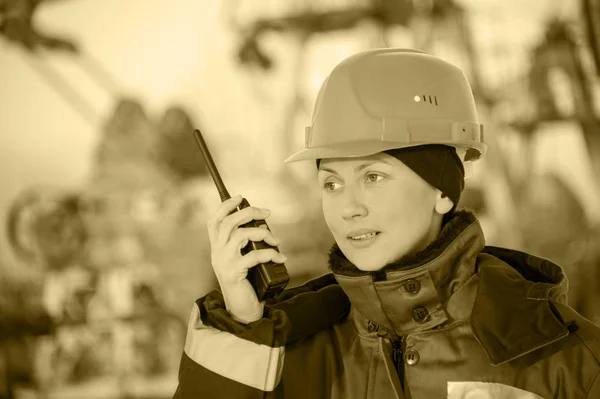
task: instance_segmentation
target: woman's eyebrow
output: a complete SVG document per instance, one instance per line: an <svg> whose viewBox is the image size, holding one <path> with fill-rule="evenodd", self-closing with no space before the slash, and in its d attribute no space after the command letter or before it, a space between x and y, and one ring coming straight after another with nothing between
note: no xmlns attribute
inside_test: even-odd
<svg viewBox="0 0 600 399"><path fill-rule="evenodd" d="M354 168L354 172L359 172L367 167L377 163L381 163L389 165L389 163L385 160L377 160L369 162L360 165ZM326 171L334 174L338 174L339 173L334 170L329 168L324 167L320 167L318 171Z"/></svg>
<svg viewBox="0 0 600 399"><path fill-rule="evenodd" d="M362 164L358 166L353 170L356 172L358 172L366 168L367 167L377 163L382 163L388 165L390 164L386 161L382 159L383 160L377 160L363 164Z"/></svg>

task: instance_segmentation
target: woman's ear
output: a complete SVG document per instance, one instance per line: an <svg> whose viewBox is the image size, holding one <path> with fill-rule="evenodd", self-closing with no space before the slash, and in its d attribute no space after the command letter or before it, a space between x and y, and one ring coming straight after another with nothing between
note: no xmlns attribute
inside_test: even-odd
<svg viewBox="0 0 600 399"><path fill-rule="evenodd" d="M453 207L454 205L453 201L439 190L436 190L437 194L435 206L435 210L438 214L443 215L450 211Z"/></svg>

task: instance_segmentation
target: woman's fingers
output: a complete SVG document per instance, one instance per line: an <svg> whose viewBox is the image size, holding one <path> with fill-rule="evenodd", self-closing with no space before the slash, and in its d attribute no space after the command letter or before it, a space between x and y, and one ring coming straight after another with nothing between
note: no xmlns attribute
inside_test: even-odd
<svg viewBox="0 0 600 399"><path fill-rule="evenodd" d="M214 267L215 272L219 281L222 286L228 286L239 283L247 278L248 270L260 263L265 263L271 261L278 263L284 263L288 258L274 249L269 248L267 249L259 249L251 251L245 255L237 258L226 263L221 264Z"/></svg>
<svg viewBox="0 0 600 399"><path fill-rule="evenodd" d="M239 206L242 200L242 195L237 195L223 202L217 210L207 221L207 227L211 243L215 244L218 235L219 227L224 219Z"/></svg>
<svg viewBox="0 0 600 399"><path fill-rule="evenodd" d="M261 263L265 263L271 261L278 263L283 263L287 260L286 256L278 252L274 249L268 248L270 249L262 249L254 250L250 252L243 256L241 264L244 268L248 269Z"/></svg>
<svg viewBox="0 0 600 399"><path fill-rule="evenodd" d="M272 232L265 228L257 227L259 228L237 228L232 234L229 241L226 246L238 251L245 247L249 241L263 241L272 246L276 246L280 244L280 241Z"/></svg>
<svg viewBox="0 0 600 399"><path fill-rule="evenodd" d="M216 244L218 247L225 246L229 240L234 230L240 226L253 220L258 220L265 219L270 215L270 211L260 208L252 207L248 207L232 214L223 219L218 229L218 234L216 238Z"/></svg>

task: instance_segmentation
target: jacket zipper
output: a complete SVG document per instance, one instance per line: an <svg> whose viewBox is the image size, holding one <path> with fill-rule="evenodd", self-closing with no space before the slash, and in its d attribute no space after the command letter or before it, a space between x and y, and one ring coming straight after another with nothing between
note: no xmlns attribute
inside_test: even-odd
<svg viewBox="0 0 600 399"><path fill-rule="evenodd" d="M398 375L402 389L404 389L404 368L403 351L404 353L403 346L403 336L398 340L391 340L392 348L392 359Z"/></svg>

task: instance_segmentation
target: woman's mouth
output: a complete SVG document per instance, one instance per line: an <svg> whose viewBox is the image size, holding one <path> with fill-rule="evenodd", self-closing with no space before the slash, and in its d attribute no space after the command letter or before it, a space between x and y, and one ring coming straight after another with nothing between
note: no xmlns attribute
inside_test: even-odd
<svg viewBox="0 0 600 399"><path fill-rule="evenodd" d="M353 248L360 249L368 247L378 240L381 233L376 231L371 231L367 232L353 233L347 236L349 243Z"/></svg>
<svg viewBox="0 0 600 399"><path fill-rule="evenodd" d="M376 232L369 232L371 233L367 233L356 236L350 236L349 238L352 240L362 240L366 239L371 238L380 233Z"/></svg>

